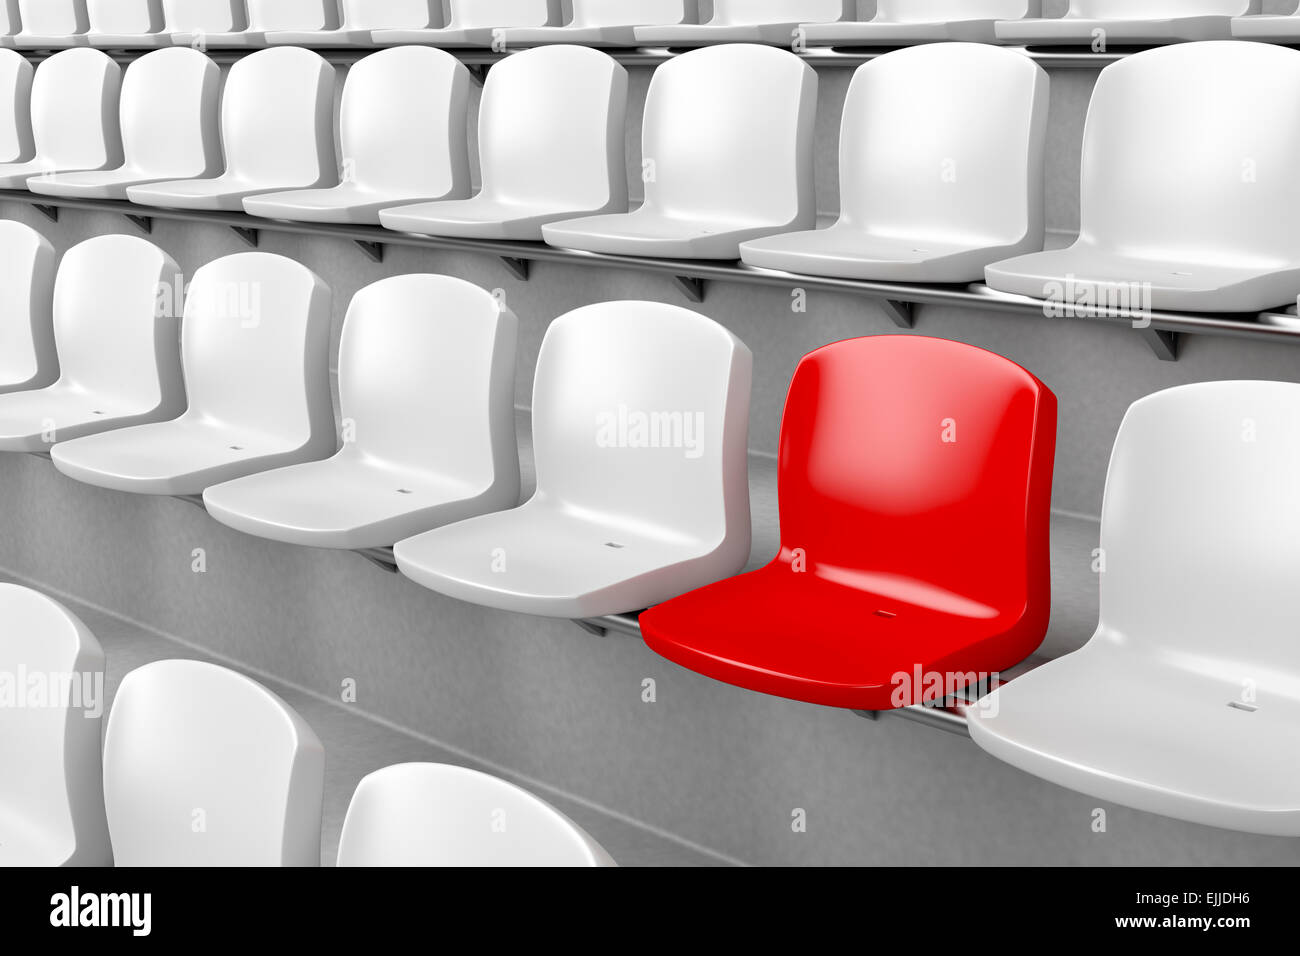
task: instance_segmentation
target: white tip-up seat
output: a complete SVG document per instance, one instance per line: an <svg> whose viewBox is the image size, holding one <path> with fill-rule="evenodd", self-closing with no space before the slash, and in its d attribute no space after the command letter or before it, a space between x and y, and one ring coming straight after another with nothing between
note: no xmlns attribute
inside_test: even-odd
<svg viewBox="0 0 1300 956"><path fill-rule="evenodd" d="M35 71L31 92L31 121L35 155L27 161L0 164L0 189L26 189L30 179L77 171L100 170L122 163L121 135L118 123L121 69L105 52L89 49L63 50L45 60Z"/></svg>
<svg viewBox="0 0 1300 956"><path fill-rule="evenodd" d="M805 43L810 46L898 46L947 41L995 42L995 24L999 21L1041 17L1041 0L878 0L875 18L865 21L850 20L803 25L802 32Z"/></svg>
<svg viewBox="0 0 1300 956"><path fill-rule="evenodd" d="M149 664L126 675L116 694L104 741L104 797L116 865L130 867L319 867L324 754L320 740L299 714L261 684L225 668L193 660L168 660Z"/></svg>
<svg viewBox="0 0 1300 956"><path fill-rule="evenodd" d="M171 45L172 39L166 28L161 0L86 0L89 26L86 36L89 45L100 48L152 48Z"/></svg>
<svg viewBox="0 0 1300 956"><path fill-rule="evenodd" d="M211 46L238 46L251 45L250 36L245 29L247 23L244 0L162 0L167 31L174 46L190 46L201 50ZM296 5L291 3L286 6L291 9Z"/></svg>
<svg viewBox="0 0 1300 956"><path fill-rule="evenodd" d="M237 1L234 10L230 10L230 0L170 0L177 7L184 4L188 7L183 20L168 13L174 43L178 45L192 45L202 49L254 47L267 46L269 34L286 31L315 32L336 31L339 26L339 12L336 0L246 0L246 5Z"/></svg>
<svg viewBox="0 0 1300 956"><path fill-rule="evenodd" d="M1104 800L1208 825L1272 835L1300 836L1300 766L1291 758L1300 735L1300 607L1295 600L1294 569L1300 558L1300 516L1293 497L1300 477L1300 385L1268 382L1214 382L1162 391L1135 402L1122 423L1111 460L1102 514L1101 624L1087 646L1015 679L970 712L970 734L983 749L1030 773Z"/></svg>
<svg viewBox="0 0 1300 956"><path fill-rule="evenodd" d="M533 436L537 474L537 493L518 509L463 521L398 543L394 551L401 571L422 585L469 602L544 616L583 618L639 610L738 572L749 558L750 523L746 452L752 357L745 345L712 320L677 306L645 302L608 302L579 309L556 320L547 331L538 360L533 399Z"/></svg>
<svg viewBox="0 0 1300 956"><path fill-rule="evenodd" d="M572 18L563 26L511 27L501 31L500 38L507 48L533 46L551 43L569 43L593 46L628 47L636 45L635 29L639 26L674 25L694 22L694 2L690 0L623 0L615 4L607 0L572 0Z"/></svg>
<svg viewBox="0 0 1300 956"><path fill-rule="evenodd" d="M206 55L188 48L170 48L147 53L129 66L122 81L120 119L124 163L117 168L39 177L28 181L28 189L34 193L64 197L125 200L131 186L175 179L216 175L222 167L218 117L220 70Z"/></svg>
<svg viewBox="0 0 1300 956"><path fill-rule="evenodd" d="M1278 215L1276 210L1300 207L1300 109L1300 51L1236 40L1170 46L1133 55L1102 70L1090 105L1083 143L1080 238L1066 249L1031 254L991 265L986 271L988 285L996 290L1049 300L1073 314L1084 314L1094 305L1136 314L1148 309L1202 312L1256 312L1292 302L1300 289L1300 231L1292 217Z"/></svg>
<svg viewBox="0 0 1300 956"><path fill-rule="evenodd" d="M720 43L763 43L792 47L802 35L802 25L856 19L857 0L713 0L713 16L704 24L687 23L638 26L634 31L636 42L641 45L673 47Z"/></svg>
<svg viewBox="0 0 1300 956"><path fill-rule="evenodd" d="M1043 171L1049 100L1049 80L1043 69L1019 52L980 44L946 43L893 51L858 69L846 98L840 142L841 216L830 228L777 235L745 243L739 250L746 265L790 272L865 280L966 283L982 280L986 266L1007 257L1042 249L1044 237Z"/></svg>
<svg viewBox="0 0 1300 956"><path fill-rule="evenodd" d="M682 54L660 67L651 78L644 115L645 201L637 210L627 213L569 220L545 226L543 236L550 245L595 252L668 258L737 259L741 242L785 231L813 228L816 218L813 152L818 80L815 72L791 52L753 44L731 44Z"/></svg>
<svg viewBox="0 0 1300 956"><path fill-rule="evenodd" d="M424 44L445 47L489 47L501 42L503 30L513 27L538 27L561 24L562 20L561 0L450 0L450 14L444 27L417 29L377 29L371 33L373 42L381 45Z"/></svg>
<svg viewBox="0 0 1300 956"><path fill-rule="evenodd" d="M0 867L110 866L113 861L105 815L101 767L102 710L106 707L104 677L105 657L100 645L83 623L63 606L30 589L0 583L0 673L7 675L20 699L0 708L0 835Z"/></svg>
<svg viewBox="0 0 1300 956"><path fill-rule="evenodd" d="M55 49L86 45L89 25L86 0L17 0L21 30L14 35L14 45L20 49Z"/></svg>
<svg viewBox="0 0 1300 956"><path fill-rule="evenodd" d="M362 46L373 46L372 31L383 29L403 29L426 30L441 22L441 5L439 0L342 0L342 19L338 29L294 29L271 31L266 34L266 43L273 45L292 45L312 48Z"/></svg>
<svg viewBox="0 0 1300 956"><path fill-rule="evenodd" d="M358 786L348 810L340 840L337 865L347 867L608 867L617 866L608 853L572 820L531 793L501 779L463 767L425 763L411 763L387 767L367 775Z"/></svg>
<svg viewBox="0 0 1300 956"><path fill-rule="evenodd" d="M0 262L5 263L5 281L0 283L0 395L42 387L53 382L58 375L58 362L53 335L52 302L56 268L56 254L50 241L29 226L11 220L0 220Z"/></svg>
<svg viewBox="0 0 1300 956"><path fill-rule="evenodd" d="M489 293L457 278L431 275L407 275L383 280L360 291L353 300L343 327L339 364L341 412L345 427L341 449L333 458L258 474L207 489L203 499L210 514L223 523L250 534L300 545L349 549L379 548L437 526L518 505L520 481L514 417L516 318Z"/></svg>
<svg viewBox="0 0 1300 956"><path fill-rule="evenodd" d="M1233 18L1231 31L1234 38L1277 42L1294 44L1300 42L1300 9L1294 13L1282 15L1246 15Z"/></svg>
<svg viewBox="0 0 1300 956"><path fill-rule="evenodd" d="M0 49L0 166L25 163L33 160L36 150L32 127L32 91L35 69L27 58L16 51Z"/></svg>
<svg viewBox="0 0 1300 956"><path fill-rule="evenodd" d="M181 289L181 270L168 255L144 239L114 235L90 239L67 251L59 267L53 295L53 336L58 359L59 379L46 388L0 395L0 451L36 453L50 451L53 444L114 428L164 420L184 409L184 389L176 347L179 309L160 308L160 294ZM39 323L42 303L36 302L33 313Z"/></svg>
<svg viewBox="0 0 1300 956"><path fill-rule="evenodd" d="M1001 20L995 26L996 38L1002 41L1031 45L1084 45L1095 46L1154 45L1187 41L1226 39L1231 35L1232 18L1260 12L1260 0L1070 0L1066 15L1056 18L1032 18Z"/></svg>
<svg viewBox="0 0 1300 956"><path fill-rule="evenodd" d="M342 184L331 188L262 194L244 200L244 209L252 215L286 220L379 225L379 210L422 201L467 198L472 191L468 137L468 115L471 79L468 69L453 56L438 49L412 46L381 51L361 59L349 70L342 94L340 129L344 172Z"/></svg>
<svg viewBox="0 0 1300 956"><path fill-rule="evenodd" d="M243 211L243 200L258 193L334 186L338 181L334 143L334 97L336 72L330 64L313 51L288 47L258 51L238 61L229 71L221 103L222 142L225 154L225 173L216 177L168 181L127 188L129 200L144 205L185 209Z"/></svg>
<svg viewBox="0 0 1300 956"><path fill-rule="evenodd" d="M189 407L180 418L64 443L51 453L57 468L76 480L116 490L153 495L199 495L210 486L262 471L328 457L336 447L328 362L332 294L313 272L288 259L264 253L244 253L212 262L195 273L187 299L181 337L181 354Z"/></svg>
<svg viewBox="0 0 1300 956"><path fill-rule="evenodd" d="M380 222L388 229L410 233L473 238L540 241L544 224L587 214L626 210L628 200L625 152L626 70L607 54L582 47L565 45L533 49L511 55L493 67L485 83L479 114L479 144L482 187L472 199L393 207L380 212Z"/></svg>
<svg viewBox="0 0 1300 956"><path fill-rule="evenodd" d="M12 48L15 44L15 36L21 29L21 20L17 0L0 0L0 48Z"/></svg>

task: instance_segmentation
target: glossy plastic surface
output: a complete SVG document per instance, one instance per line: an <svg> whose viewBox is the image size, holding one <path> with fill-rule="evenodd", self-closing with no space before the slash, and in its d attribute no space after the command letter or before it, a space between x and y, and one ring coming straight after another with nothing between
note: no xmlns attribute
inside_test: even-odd
<svg viewBox="0 0 1300 956"><path fill-rule="evenodd" d="M227 38L233 45L245 45L246 14L244 0L163 0L165 20L168 32L175 45L207 49L213 39ZM296 6L290 2L285 8L292 11ZM254 6L261 6L254 0Z"/></svg>
<svg viewBox="0 0 1300 956"><path fill-rule="evenodd" d="M104 654L96 639L79 619L60 604L30 589L0 582L0 670L15 682L23 704L0 707L0 780L0 867L112 866L112 855L105 817L101 769L101 734L104 700Z"/></svg>
<svg viewBox="0 0 1300 956"><path fill-rule="evenodd" d="M856 19L857 0L713 0L713 15L705 24L665 24L635 28L635 39L641 45L674 47L721 43L763 43L791 47L801 35L800 25Z"/></svg>
<svg viewBox="0 0 1300 956"><path fill-rule="evenodd" d="M1044 247L1044 158L1048 124L1049 80L1042 68L1020 53L980 44L947 43L890 52L860 67L849 87L840 134L841 216L830 228L781 234L743 243L740 257L751 266L796 273L878 281L966 283L982 281L986 265Z"/></svg>
<svg viewBox="0 0 1300 956"><path fill-rule="evenodd" d="M127 188L129 200L140 204L185 209L243 211L243 200L258 193L333 186L338 183L334 138L335 69L317 53L299 48L279 48L259 51L239 60L229 71L221 99L221 127L226 169L221 176L168 181Z"/></svg>
<svg viewBox="0 0 1300 956"><path fill-rule="evenodd" d="M34 229L19 222L0 220L0 262L4 263L4 281L0 283L0 394L45 387L57 378L59 365L53 336L52 305L57 256L52 243Z"/></svg>
<svg viewBox="0 0 1300 956"><path fill-rule="evenodd" d="M793 229L812 229L816 219L813 149L818 82L816 73L794 54L755 44L730 44L682 54L657 69L651 81L644 114L643 138L645 202L634 212L563 221L545 226L542 231L548 244L587 251L668 258L737 259L741 242Z"/></svg>
<svg viewBox="0 0 1300 956"><path fill-rule="evenodd" d="M14 35L14 45L20 49L55 49L86 45L87 39L85 35L89 27L86 0L18 0L19 19L22 29Z"/></svg>
<svg viewBox="0 0 1300 956"><path fill-rule="evenodd" d="M380 29L407 29L424 30L436 27L442 20L441 0L341 0L342 19L338 29L288 29L268 32L265 37L267 44L291 45L311 48L345 46L372 46L371 32Z"/></svg>
<svg viewBox="0 0 1300 956"><path fill-rule="evenodd" d="M150 52L129 65L122 83L120 117L124 162L118 168L41 177L29 181L28 189L35 193L75 198L125 200L130 186L182 178L214 176L221 170L222 159L218 115L221 70L207 56L192 49L174 48Z"/></svg>
<svg viewBox="0 0 1300 956"><path fill-rule="evenodd" d="M302 718L278 697L258 683L225 668L191 659L154 662L129 673L118 688L108 723L104 747L104 794L116 865L132 867L319 867L324 758L321 742Z"/></svg>
<svg viewBox="0 0 1300 956"><path fill-rule="evenodd" d="M59 265L53 300L53 333L60 377L49 387L0 395L0 451L47 453L53 444L119 427L164 420L177 414L184 408L184 390L177 348L179 310L170 307L166 297L182 286L179 266L165 253L144 239L113 234L88 240L67 251ZM32 317L38 336L42 316L37 310Z"/></svg>
<svg viewBox="0 0 1300 956"><path fill-rule="evenodd" d="M328 370L331 305L330 290L314 273L290 259L264 253L247 253L219 259L195 272L186 302L180 345L189 405L180 418L69 442L55 447L52 454L56 468L77 480L121 491L162 495L198 495L212 485L274 468L325 458L337 448Z"/></svg>
<svg viewBox="0 0 1300 956"><path fill-rule="evenodd" d="M516 510L472 519L398 543L394 551L401 571L426 587L472 602L533 614L579 618L636 610L740 570L751 547L746 455L752 358L748 349L724 328L694 312L669 305L645 302L609 302L578 309L550 324L539 355L532 407L537 489L533 498Z"/></svg>
<svg viewBox="0 0 1300 956"><path fill-rule="evenodd" d="M150 48L170 45L172 41L165 29L164 14L161 0L86 0L89 27L85 38L91 46L102 48Z"/></svg>
<svg viewBox="0 0 1300 956"><path fill-rule="evenodd" d="M1260 0L1072 0L1064 17L998 21L994 29L998 40L1036 45L1150 45L1175 42L1226 39L1231 36L1232 18L1260 13Z"/></svg>
<svg viewBox="0 0 1300 956"><path fill-rule="evenodd" d="M0 50L0 164L17 164L31 161L36 153L32 127L31 103L34 68L28 59L16 51Z"/></svg>
<svg viewBox="0 0 1300 956"><path fill-rule="evenodd" d="M592 46L608 46L627 47L636 45L635 28L641 26L690 23L696 20L696 0L621 0L617 4L604 0L572 0L572 17L564 26L513 27L502 30L500 36L506 47L531 46L552 43L571 43Z"/></svg>
<svg viewBox="0 0 1300 956"><path fill-rule="evenodd" d="M1106 68L1095 86L1083 142L1080 237L1070 248L1037 253L994 264L986 270L987 283L996 290L1052 300L1064 310L1109 303L1140 317L1143 308L1204 312L1256 312L1294 302L1300 289L1300 233L1291 217L1277 215L1277 209L1300 208L1300 147L1300 52L1241 40L1177 45L1135 54Z"/></svg>
<svg viewBox="0 0 1300 956"><path fill-rule="evenodd" d="M353 549L382 547L440 525L518 505L520 478L514 412L516 317L489 293L460 279L430 275L408 275L383 280L362 290L353 300L344 326L339 363L341 414L345 424L342 448L333 458L256 475L207 489L203 498L210 514L221 522L251 534L302 545Z"/></svg>
<svg viewBox="0 0 1300 956"><path fill-rule="evenodd" d="M502 30L512 27L538 27L559 25L562 21L562 0L449 0L450 14L444 27L420 29L383 29L371 31L371 40L379 45L424 44L445 47L480 47L499 46L503 39Z"/></svg>
<svg viewBox="0 0 1300 956"><path fill-rule="evenodd" d="M103 52L89 49L63 50L45 60L35 71L31 89L31 116L34 156L26 161L0 164L0 189L26 189L31 178L76 171L99 170L119 165L122 161L121 135L118 123L121 68Z"/></svg>
<svg viewBox="0 0 1300 956"><path fill-rule="evenodd" d="M1300 836L1300 773L1288 755L1300 736L1300 651L1294 638L1300 623L1292 572L1300 555L1300 519L1294 505L1294 489L1300 477L1300 385L1252 381L1197 384L1158 392L1134 403L1120 427L1107 480L1101 527L1100 624L1086 647L1017 678L971 712L970 733L979 746L1029 773L1108 801L1207 825L1282 836Z"/></svg>
<svg viewBox="0 0 1300 956"><path fill-rule="evenodd" d="M1019 662L1035 651L1046 631L1050 609L1049 525L1057 401L1048 388L1019 366L995 354L965 344L913 336L875 336L832 344L805 356L794 375L783 420L780 451L781 552L762 570L715 584L649 610L639 618L645 641L657 653L706 676L764 693L838 707L880 711L919 702L932 692L931 674L952 690Z"/></svg>
<svg viewBox="0 0 1300 956"><path fill-rule="evenodd" d="M269 34L282 31L329 32L339 28L338 0L237 0L233 10L227 10L222 5L229 0L190 0L203 5L185 15L195 26L180 27L172 26L173 42L179 45L192 45L201 49L220 48L263 47L267 45Z"/></svg>
<svg viewBox="0 0 1300 956"><path fill-rule="evenodd" d="M947 41L994 42L996 21L1041 17L1041 0L878 0L876 16L868 21L847 20L838 22L807 24L802 28L803 40L810 46L842 45L847 46L897 46Z"/></svg>
<svg viewBox="0 0 1300 956"><path fill-rule="evenodd" d="M352 867L607 867L616 865L607 852L570 819L534 795L503 780L468 768L434 764L413 763L390 766L363 778L349 806L340 841L338 865Z"/></svg>
<svg viewBox="0 0 1300 956"><path fill-rule="evenodd" d="M244 201L245 210L255 216L302 221L379 225L379 210L417 202L467 198L472 192L468 136L468 116L471 79L468 69L452 55L432 48L404 47L374 53L351 67L343 89L340 119L344 182L333 188L256 195Z"/></svg>
<svg viewBox="0 0 1300 956"><path fill-rule="evenodd" d="M628 200L625 149L627 71L607 54L581 47L564 45L522 51L495 65L487 76L479 113L479 147L483 186L472 199L394 207L380 212L382 226L401 232L489 239L540 241L544 224L587 214L626 210Z"/></svg>

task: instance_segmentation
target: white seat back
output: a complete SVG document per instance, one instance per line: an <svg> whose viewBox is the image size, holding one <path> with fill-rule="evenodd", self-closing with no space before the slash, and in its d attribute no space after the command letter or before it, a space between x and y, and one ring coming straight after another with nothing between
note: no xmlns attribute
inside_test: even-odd
<svg viewBox="0 0 1300 956"><path fill-rule="evenodd" d="M45 37L69 37L85 33L89 27L86 0L18 0L19 15L22 26L21 34Z"/></svg>
<svg viewBox="0 0 1300 956"><path fill-rule="evenodd" d="M342 96L340 120L345 179L394 194L413 197L467 196L471 188L468 136L468 115L471 81L468 69L452 55L432 47L404 46L372 54L358 61L348 73Z"/></svg>
<svg viewBox="0 0 1300 956"><path fill-rule="evenodd" d="M1071 0L1066 16L1091 19L1118 19L1133 20L1206 16L1239 16L1258 13L1260 9L1260 0Z"/></svg>
<svg viewBox="0 0 1300 956"><path fill-rule="evenodd" d="M295 711L259 683L221 667L189 659L151 663L128 674L117 691L105 738L104 767L105 800L116 863L121 866L319 866L324 755L318 738Z"/></svg>
<svg viewBox="0 0 1300 956"><path fill-rule="evenodd" d="M245 28L244 3L240 0L163 0L166 27L171 33L186 34L207 33L212 34L237 32Z"/></svg>
<svg viewBox="0 0 1300 956"><path fill-rule="evenodd" d="M618 3L611 3L606 0L572 0L573 17L570 25L574 27L592 27L638 25L663 25L695 22L697 9L694 0L622 0Z"/></svg>
<svg viewBox="0 0 1300 956"><path fill-rule="evenodd" d="M538 497L657 534L689 541L717 541L739 527L748 529L747 434L752 357L747 347L723 327L697 313L676 306L647 302L607 302L578 309L554 321L547 332L539 355L532 401Z"/></svg>
<svg viewBox="0 0 1300 956"><path fill-rule="evenodd" d="M160 32L164 29L164 16L160 0L86 0L90 34L125 35L142 35Z"/></svg>
<svg viewBox="0 0 1300 956"><path fill-rule="evenodd" d="M423 29L440 23L442 19L441 3L437 0L342 0L342 26L346 29L375 30L382 29Z"/></svg>
<svg viewBox="0 0 1300 956"><path fill-rule="evenodd" d="M515 53L493 67L485 83L478 121L483 196L508 201L553 201L558 207L582 210L627 207L627 178L624 129L627 89L627 71L607 54L568 44Z"/></svg>
<svg viewBox="0 0 1300 956"><path fill-rule="evenodd" d="M53 289L56 271L56 254L51 242L31 227L14 221L0 221L0 262L5 263L5 281L0 283L0 392L45 385L55 380L58 363L54 342L52 316Z"/></svg>
<svg viewBox="0 0 1300 956"><path fill-rule="evenodd" d="M32 127L32 89L35 71L30 61L20 53L12 50L0 50L0 163L14 163L30 161L34 157L35 149Z"/></svg>
<svg viewBox="0 0 1300 956"><path fill-rule="evenodd" d="M121 165L122 153L119 113L122 70L104 51L83 48L62 51L45 60L35 71L32 90L32 122L37 164L44 170L94 170Z"/></svg>
<svg viewBox="0 0 1300 956"><path fill-rule="evenodd" d="M708 24L733 26L780 23L808 23L827 22L854 18L856 14L856 0L713 0L713 14Z"/></svg>
<svg viewBox="0 0 1300 956"><path fill-rule="evenodd" d="M17 0L0 0L0 37L9 37L19 32L21 28L21 19Z"/></svg>
<svg viewBox="0 0 1300 956"><path fill-rule="evenodd" d="M180 268L170 256L145 239L112 234L87 240L67 251L60 264L53 298L54 331L60 365L60 385L95 395L110 403L142 413L160 408L180 410L184 392L177 348L179 309L173 306L160 307L160 303L174 301L182 280Z"/></svg>
<svg viewBox="0 0 1300 956"><path fill-rule="evenodd" d="M1295 506L1295 490L1300 479L1300 384L1244 381L1199 384L1158 392L1134 403L1121 425L1110 464L1102 516L1101 634L1136 651L1165 657L1171 665L1197 669L1230 681L1287 682L1293 695L1300 687L1300 605L1295 601L1294 569L1300 561L1300 513Z"/></svg>
<svg viewBox="0 0 1300 956"><path fill-rule="evenodd" d="M1042 12L1041 0L877 0L877 11L874 21L885 23L906 23L972 20L1009 20L1039 17Z"/></svg>
<svg viewBox="0 0 1300 956"><path fill-rule="evenodd" d="M121 125L126 166L159 180L201 178L215 175L221 170L221 147L218 117L221 69L203 53L182 47L154 51L136 60L127 70L123 81L121 103Z"/></svg>
<svg viewBox="0 0 1300 956"><path fill-rule="evenodd" d="M433 764L401 764L371 773L360 782L349 807L339 845L338 865L351 867L412 866L513 867L614 866L607 852L571 820L534 795L506 781L466 768Z"/></svg>
<svg viewBox="0 0 1300 956"><path fill-rule="evenodd" d="M247 0L248 29L253 32L266 32L290 30L331 30L339 27L338 9L335 0Z"/></svg>
<svg viewBox="0 0 1300 956"><path fill-rule="evenodd" d="M467 29L501 27L534 27L560 24L562 19L561 0L449 0L451 12L447 27L455 29Z"/></svg>
<svg viewBox="0 0 1300 956"><path fill-rule="evenodd" d="M1048 76L1035 62L1014 51L973 43L941 43L891 52L858 68L845 101L840 144L842 218L863 230L883 235L934 236L957 240L986 239L992 244L1015 244L1034 234L1041 240L1044 230L1043 168L1049 104Z"/></svg>
<svg viewBox="0 0 1300 956"><path fill-rule="evenodd" d="M645 187L645 207L669 214L785 224L793 229L814 227L816 215L813 146L818 83L815 72L795 55L782 49L750 44L729 44L681 54L656 70L650 84L644 113L643 150L647 161L655 165Z"/></svg>
<svg viewBox="0 0 1300 956"><path fill-rule="evenodd" d="M22 827L19 835L22 846L36 850L32 859L9 860L10 865L45 865L102 866L111 863L101 781L101 738L105 656L97 640L80 620L60 604L30 589L0 582L0 672L8 676L21 700L0 708L0 765L7 769L0 776L0 821ZM0 844L0 867L13 850L6 841Z"/></svg>
<svg viewBox="0 0 1300 956"><path fill-rule="evenodd" d="M334 144L334 106L336 70L316 52L294 47L261 50L238 61L229 71L222 101L222 137L228 174L251 183L283 188L290 186L304 188L334 184L337 174ZM275 90L275 96L267 96L267 90Z"/></svg>
<svg viewBox="0 0 1300 956"><path fill-rule="evenodd" d="M189 402L186 418L238 428L293 448L310 448L324 457L334 449L336 436L329 380L331 294L327 284L305 267L282 256L253 252L224 257L197 270L191 282L182 330L182 357Z"/></svg>
<svg viewBox="0 0 1300 956"><path fill-rule="evenodd" d="M1293 263L1300 258L1300 229L1293 218L1277 212L1300 207L1300 80L1300 51L1242 41L1184 43L1135 54L1103 70L1093 93L1084 135L1081 192L1081 238L1102 247L1147 255L1172 263L1212 261L1225 266L1243 262Z"/></svg>

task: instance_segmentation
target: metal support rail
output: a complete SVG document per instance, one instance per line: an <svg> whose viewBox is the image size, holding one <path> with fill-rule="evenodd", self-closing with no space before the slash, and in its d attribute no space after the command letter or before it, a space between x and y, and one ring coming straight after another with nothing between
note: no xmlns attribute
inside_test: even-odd
<svg viewBox="0 0 1300 956"><path fill-rule="evenodd" d="M415 235L387 230L377 226L320 224L264 219L241 213L153 208L116 200L69 199L13 190L0 190L0 200L27 204L56 220L61 209L117 213L145 231L152 230L154 220L173 220L229 227L253 247L264 232L317 236L352 242L371 260L382 259L382 248L389 245L415 247L436 251L469 252L497 258L510 276L520 281L529 281L533 262L550 262L584 267L625 269L665 275L690 302L706 301L710 282L716 281L855 295L874 301L898 328L914 329L918 305L964 307L1059 322L1088 321L1131 327L1161 360L1177 361L1181 335L1203 335L1255 339L1300 345L1300 318L1283 312L1220 315L1154 311L1137 315L1127 310L1109 308L1075 309L1079 314L1066 319L1051 314L1044 300L998 292L981 283L954 285L879 282L808 276L750 267L738 262L664 259L594 253L559 248L536 242L518 242Z"/></svg>

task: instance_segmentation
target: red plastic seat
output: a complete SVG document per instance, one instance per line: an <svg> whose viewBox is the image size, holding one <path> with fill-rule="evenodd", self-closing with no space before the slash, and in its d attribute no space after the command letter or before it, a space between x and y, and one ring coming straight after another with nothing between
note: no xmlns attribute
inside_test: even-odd
<svg viewBox="0 0 1300 956"><path fill-rule="evenodd" d="M852 709L884 710L932 699L938 685L948 692L1028 658L1045 636L1050 610L1049 522L1057 411L1055 394L1028 372L1004 357L964 344L917 336L875 336L836 343L805 356L794 375L783 419L779 475L781 553L765 568L687 594L643 613L640 620L645 641L658 654L711 678L773 695Z"/></svg>

